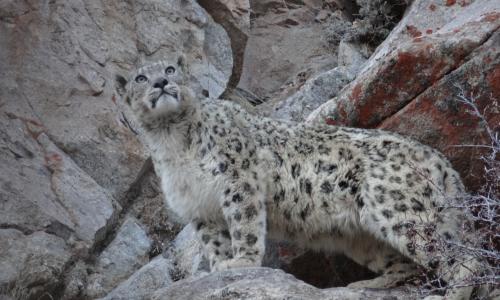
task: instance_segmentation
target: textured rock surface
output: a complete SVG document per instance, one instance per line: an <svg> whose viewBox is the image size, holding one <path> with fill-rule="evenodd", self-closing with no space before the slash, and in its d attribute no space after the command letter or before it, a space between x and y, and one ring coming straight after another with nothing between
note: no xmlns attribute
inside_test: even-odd
<svg viewBox="0 0 500 300"><path fill-rule="evenodd" d="M469 96L475 95L483 100L478 103L484 108L488 101L499 99L498 82L498 42L495 37L500 25L500 3L496 1L470 1L462 5L453 1L446 4L440 1L426 0L416 0L410 7L405 17L365 65L356 78L339 95L316 110L307 118L310 123L342 124L358 127L377 127L394 130L406 135L411 135L425 143L435 147L446 153L464 178L467 185L473 189L477 187L481 164L477 161L471 161L472 157L478 157L476 149L453 147L472 141L480 144L482 127L476 120L466 113L466 108L453 100L460 91L455 85L462 87ZM492 108L487 116L492 124L498 124L498 110Z"/></svg>
<svg viewBox="0 0 500 300"><path fill-rule="evenodd" d="M195 1L173 0L144 0L131 2L70 0L66 1L0 1L0 163L2 167L0 177L0 293L34 299L82 297L86 284L90 283L88 271L95 267L100 273L105 293L149 260L149 256L161 253L163 246L176 234L175 224L167 217L145 153L139 141L130 129L126 114L114 94L114 73L127 71L136 65L183 53L190 62L192 82L199 92L206 90L214 97L225 91L232 69L232 56L229 38L226 33ZM119 229L131 214L144 224L144 231L132 229L124 239ZM128 253L119 248L131 243L138 248ZM113 264L120 257L120 263Z"/></svg>
<svg viewBox="0 0 500 300"><path fill-rule="evenodd" d="M482 163L480 157L487 152L485 148L469 147L471 145L488 145L490 141L482 121L469 113L470 107L458 101L458 96L462 93L469 99L474 99L479 110L485 113L486 120L490 128L496 131L500 129L500 33L498 29L484 44L473 51L462 65L443 77L430 88L419 95L402 109L382 122L378 127L408 135L433 146L441 150L451 161L455 168L461 171L462 177L470 188L478 188L482 182L480 175L483 171Z"/></svg>
<svg viewBox="0 0 500 300"><path fill-rule="evenodd" d="M172 261L159 256L152 260L152 261L145 265L126 280L124 281L103 299L109 300L128 299L144 299L154 291L160 289L168 287L173 281L170 275L170 273L173 268Z"/></svg>
<svg viewBox="0 0 500 300"><path fill-rule="evenodd" d="M299 86L314 73L331 69L336 66L336 58L333 54L334 50L329 48L324 40L324 25L315 18L322 8L322 1L296 1L265 0L261 1L250 1L251 15L251 24L244 59L242 74L238 87L248 90L262 98L268 98L279 93L289 85Z"/></svg>
<svg viewBox="0 0 500 300"><path fill-rule="evenodd" d="M43 232L35 232L31 234L24 234L14 229L4 229L0 231L0 254L2 258L0 265L1 272L0 277L1 282L0 291L9 289L11 284L15 284L15 290L10 294L17 299L36 299L43 298L44 293L59 288L59 276L63 271L70 259L70 252L63 239L53 235Z"/></svg>
<svg viewBox="0 0 500 300"><path fill-rule="evenodd" d="M146 263L149 259L148 255L152 242L138 223L134 218L127 218L119 230L116 236L106 249L101 253L95 266L96 272L89 277L89 282L86 293L89 297L94 298L104 295L119 283L129 276L134 271Z"/></svg>
<svg viewBox="0 0 500 300"><path fill-rule="evenodd" d="M189 279L177 282L169 287L156 291L152 296L145 299L184 299L188 300L215 299L283 299L284 295L287 299L383 299L396 299L399 297L404 297L404 299L416 299L407 291L401 291L397 290L391 291L370 289L372 290L355 290L344 288L335 288L322 290L307 284L280 270L276 270L267 268L249 268L247 269L236 269L222 272L214 273L198 279Z"/></svg>
<svg viewBox="0 0 500 300"><path fill-rule="evenodd" d="M189 224L180 232L170 246L166 256L176 262L174 276L177 279L193 276L197 276L205 272L209 271L208 265L208 261L204 259L200 241L196 238L196 234L195 230L191 224Z"/></svg>
<svg viewBox="0 0 500 300"><path fill-rule="evenodd" d="M272 117L280 119L292 120L298 122L303 121L311 112L330 99L336 96L339 91L347 84L354 79L355 74L345 67L336 67L336 68L313 77L306 82L295 94L285 100L280 102L273 112Z"/></svg>

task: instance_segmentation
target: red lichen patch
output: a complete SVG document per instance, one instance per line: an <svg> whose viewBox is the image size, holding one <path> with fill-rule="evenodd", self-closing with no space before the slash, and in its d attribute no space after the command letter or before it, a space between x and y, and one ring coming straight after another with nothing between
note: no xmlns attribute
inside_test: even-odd
<svg viewBox="0 0 500 300"><path fill-rule="evenodd" d="M492 58L490 56L486 56L483 58L483 62L486 64L488 64L492 62Z"/></svg>
<svg viewBox="0 0 500 300"><path fill-rule="evenodd" d="M39 121L32 119L24 117L18 116L17 115L13 113L7 112L6 115L11 119L18 119L24 122L25 123L35 126L39 127L43 127L43 126Z"/></svg>
<svg viewBox="0 0 500 300"><path fill-rule="evenodd" d="M500 98L500 67L491 64L498 63L496 52L490 45L486 45L487 53L480 51L476 52L484 57L478 57L468 62L454 71L453 74L442 79L437 83L431 86L423 93L409 103L402 109L385 120L377 128L398 132L404 135L409 135L416 139L441 151L449 158L455 168L460 172L465 183L472 190L477 190L482 184L481 180L484 173L484 167L480 157L485 154L484 148L468 147L463 147L459 145L481 145L489 143L483 124L479 119L468 112L469 108L466 104L456 101L459 91L455 86L459 86L465 90L466 97L470 99L474 98L479 111L483 112L487 122L493 129L500 124L500 113L494 101ZM496 60L487 65L483 64L485 57L491 57Z"/></svg>
<svg viewBox="0 0 500 300"><path fill-rule="evenodd" d="M44 126L39 121L29 118L18 116L12 113L8 112L7 111L7 116L11 119L17 119L23 122L26 130L31 137L36 140L40 135L42 133L46 130Z"/></svg>
<svg viewBox="0 0 500 300"><path fill-rule="evenodd" d="M476 166L481 163L479 160L475 161L472 157L480 157L471 154L471 149L458 147L457 145L473 143L481 144L476 136L479 126L479 122L467 114L465 107L456 106L460 111L442 110L443 101L438 105L439 99L453 99L453 92L443 87L438 87L437 90L433 90L419 97L406 106L404 109L383 122L378 128L397 132L404 135L409 135L418 140L426 144L438 149L450 158L455 168L459 171L469 187L478 186L477 179L470 177L471 170L481 170Z"/></svg>
<svg viewBox="0 0 500 300"><path fill-rule="evenodd" d="M351 96L351 100L356 101L360 99L360 97L362 90L362 84L357 84L352 90Z"/></svg>
<svg viewBox="0 0 500 300"><path fill-rule="evenodd" d="M480 20L490 22L492 23L497 21L500 17L500 13L496 12L492 12L481 15L484 17Z"/></svg>
<svg viewBox="0 0 500 300"><path fill-rule="evenodd" d="M337 120L338 124L346 125L348 124L347 119L348 115L344 106L340 106L338 110L339 116L339 118L342 119L338 121Z"/></svg>
<svg viewBox="0 0 500 300"><path fill-rule="evenodd" d="M433 63L430 73L429 79L431 83L432 84L433 84L438 80L440 79L443 74L443 70L447 69L447 67L450 67L450 62L447 62L444 58L440 60ZM457 57L454 65L451 65L451 69L456 67L456 61L458 61L460 57Z"/></svg>
<svg viewBox="0 0 500 300"><path fill-rule="evenodd" d="M429 8L431 11L435 11L436 9L436 5L432 4L429 6Z"/></svg>
<svg viewBox="0 0 500 300"><path fill-rule="evenodd" d="M340 124L368 128L373 128L405 106L421 93L428 89L433 89L435 84L440 81L447 72L460 68L465 63L464 59L478 46L476 41L463 38L449 40L446 35L434 37L423 35L419 43L405 43L397 50L390 52L370 70L362 74L337 97L337 105L324 117L329 117L336 122L328 121L332 124ZM470 76L478 77L484 68L468 69ZM478 50L475 56L482 61L487 54ZM491 75L492 83L496 84L496 76ZM493 68L490 62L489 69ZM468 81L465 85L471 85ZM480 53L482 57L477 57Z"/></svg>
<svg viewBox="0 0 500 300"><path fill-rule="evenodd" d="M463 0L460 2L460 6L463 7L467 6L471 4L471 1L469 0Z"/></svg>
<svg viewBox="0 0 500 300"><path fill-rule="evenodd" d="M414 38L413 41L415 43L417 43L422 42L422 38L420 37L416 37L418 38Z"/></svg>
<svg viewBox="0 0 500 300"><path fill-rule="evenodd" d="M407 31L410 36L415 37L413 38L420 37L422 35L421 31L418 30L415 26L411 25L407 25L406 28Z"/></svg>
<svg viewBox="0 0 500 300"><path fill-rule="evenodd" d="M45 154L44 158L45 162L45 166L52 172L54 172L60 170L62 161L63 161L62 156L57 153L51 152L49 152Z"/></svg>
<svg viewBox="0 0 500 300"><path fill-rule="evenodd" d="M397 57L397 61L396 68L398 69L397 71L403 78L407 78L412 76L413 75L415 70L415 66L422 62L418 54L408 52L400 52Z"/></svg>
<svg viewBox="0 0 500 300"><path fill-rule="evenodd" d="M117 103L116 96L113 94L111 98L111 100L116 106Z"/></svg>
<svg viewBox="0 0 500 300"><path fill-rule="evenodd" d="M488 74L486 79L490 86L492 91L492 98L499 100L500 100L500 66L498 66L489 74Z"/></svg>
<svg viewBox="0 0 500 300"><path fill-rule="evenodd" d="M433 32L433 30L431 29L427 29L426 32L426 34L432 34Z"/></svg>
<svg viewBox="0 0 500 300"><path fill-rule="evenodd" d="M446 4L444 5L449 6L451 6L455 4L456 2L456 0L446 0Z"/></svg>
<svg viewBox="0 0 500 300"><path fill-rule="evenodd" d="M337 121L331 118L326 118L325 121L326 124L329 125L339 125Z"/></svg>
<svg viewBox="0 0 500 300"><path fill-rule="evenodd" d="M408 50L393 54L386 64L382 65L380 69L368 76L359 77L359 82L348 93L349 97L340 99L337 112L352 106L348 111L355 111L346 117L338 113L336 120L344 124L371 128L406 104L411 98L439 79L456 62L455 58L443 53L431 45L424 44L417 47L413 47Z"/></svg>

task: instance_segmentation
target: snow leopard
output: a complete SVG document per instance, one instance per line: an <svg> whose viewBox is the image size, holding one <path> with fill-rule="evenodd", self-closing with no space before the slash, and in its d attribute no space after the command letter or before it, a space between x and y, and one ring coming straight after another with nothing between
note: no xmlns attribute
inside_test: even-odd
<svg viewBox="0 0 500 300"><path fill-rule="evenodd" d="M178 60L158 62L138 68L127 77L117 76L117 91L141 126L168 206L185 222L193 224L213 271L261 265L267 239L287 240L307 249L342 253L381 276L374 279L353 283L350 287L387 287L417 272L419 268L442 273L450 283L465 279L476 268L476 260L465 258L461 260L449 259L444 250L436 245L435 240L458 241L466 219L459 210L445 207L446 199L460 196L466 191L459 175L443 154L430 147L398 134L376 129L363 129L329 125L317 126L272 119L249 113L235 103L195 95L186 80L188 67L181 55ZM471 287L448 289L446 299L467 299L471 293Z"/></svg>

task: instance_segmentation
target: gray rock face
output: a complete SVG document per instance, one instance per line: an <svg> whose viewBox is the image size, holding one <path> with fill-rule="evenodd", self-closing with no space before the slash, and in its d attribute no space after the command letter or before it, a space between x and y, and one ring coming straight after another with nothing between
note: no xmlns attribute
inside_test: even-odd
<svg viewBox="0 0 500 300"><path fill-rule="evenodd" d="M157 257L137 271L125 281L124 281L103 299L108 300L131 299L135 300L144 299L154 291L160 289L168 287L173 281L169 273L174 269L171 261L160 256Z"/></svg>
<svg viewBox="0 0 500 300"><path fill-rule="evenodd" d="M93 299L104 295L119 283L125 279L149 260L148 255L152 242L141 227L134 218L127 218L119 230L117 235L104 251L100 255L95 267L97 272L90 276L86 294Z"/></svg>
<svg viewBox="0 0 500 300"><path fill-rule="evenodd" d="M238 87L251 92L261 98L269 98L280 94L292 85L296 86L301 84L313 74L331 69L336 66L336 58L333 54L335 49L330 49L324 39L323 24L316 18L322 7L321 1L296 1L264 0L262 1L250 1L251 20L241 77Z"/></svg>
<svg viewBox="0 0 500 300"><path fill-rule="evenodd" d="M344 66L349 68L350 72L357 74L363 66L367 59L364 54L367 51L363 51L364 45L359 45L348 42L342 41L339 44L337 55L338 57L338 66Z"/></svg>
<svg viewBox="0 0 500 300"><path fill-rule="evenodd" d="M176 277L182 278L186 277L197 276L204 272L208 271L208 262L204 259L201 245L196 235L195 230L191 224L189 224L180 232L172 243L169 249L169 252L166 253L168 257L176 262Z"/></svg>
<svg viewBox="0 0 500 300"><path fill-rule="evenodd" d="M158 186L148 187L157 195L142 195L147 155L136 136L130 129L126 111L114 94L114 74L127 72L136 65L183 53L189 61L193 85L198 92L205 90L216 97L225 90L232 68L232 56L229 38L223 29L194 0L86 1L79 0L57 1L0 1L0 160L0 294L15 295L36 299L44 293L53 297L80 298L87 283L87 267L98 269L103 277L101 283L106 292L148 261L152 236L159 247L172 236L152 226L141 230L126 222L116 241L109 239L129 210L139 219L153 218L153 212L165 213L158 201ZM159 207L147 210L133 205L143 199ZM42 271L41 266L50 268L51 272ZM119 247L133 245L125 251ZM89 257L97 257L93 264Z"/></svg>
<svg viewBox="0 0 500 300"><path fill-rule="evenodd" d="M273 111L270 115L275 118L291 120L298 122L305 121L309 114L323 104L337 95L342 89L345 86L354 79L366 61L366 59L363 54L363 45L357 45L352 43L341 41L337 50L337 58L339 66L327 71L318 73L310 78L301 86L299 90L284 100L280 101L273 105L274 107Z"/></svg>
<svg viewBox="0 0 500 300"><path fill-rule="evenodd" d="M272 117L300 122L305 120L308 115L322 104L336 96L339 91L347 84L354 79L355 74L346 67L336 67L336 68L313 77L306 82L294 95L279 103L272 114Z"/></svg>
<svg viewBox="0 0 500 300"><path fill-rule="evenodd" d="M10 295L17 299L38 299L48 290L52 290L58 287L59 275L69 261L70 255L68 247L63 239L48 233L42 232L35 232L31 234L25 234L15 229L2 229L0 232L0 257L2 257L0 264L0 293L9 290L9 285L15 283L15 288Z"/></svg>
<svg viewBox="0 0 500 300"><path fill-rule="evenodd" d="M307 284L280 270L265 268L247 268L245 269L235 269L222 272L212 273L207 276L195 279L188 279L177 282L166 288L158 290L149 297L143 298L157 300L164 299L191 300L214 299L302 299L313 299L317 300L324 299L357 299L397 299L400 297L406 299L417 299L416 295L412 295L409 291L401 290L387 290L365 289L357 290L345 288L319 289Z"/></svg>

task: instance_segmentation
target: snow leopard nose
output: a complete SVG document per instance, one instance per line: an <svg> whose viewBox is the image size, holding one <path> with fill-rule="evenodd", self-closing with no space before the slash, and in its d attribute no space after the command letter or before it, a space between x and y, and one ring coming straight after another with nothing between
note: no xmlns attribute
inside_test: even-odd
<svg viewBox="0 0 500 300"><path fill-rule="evenodd" d="M164 78L160 78L156 80L153 86L155 88L159 88L163 90L163 89L167 84L168 86L168 80Z"/></svg>

